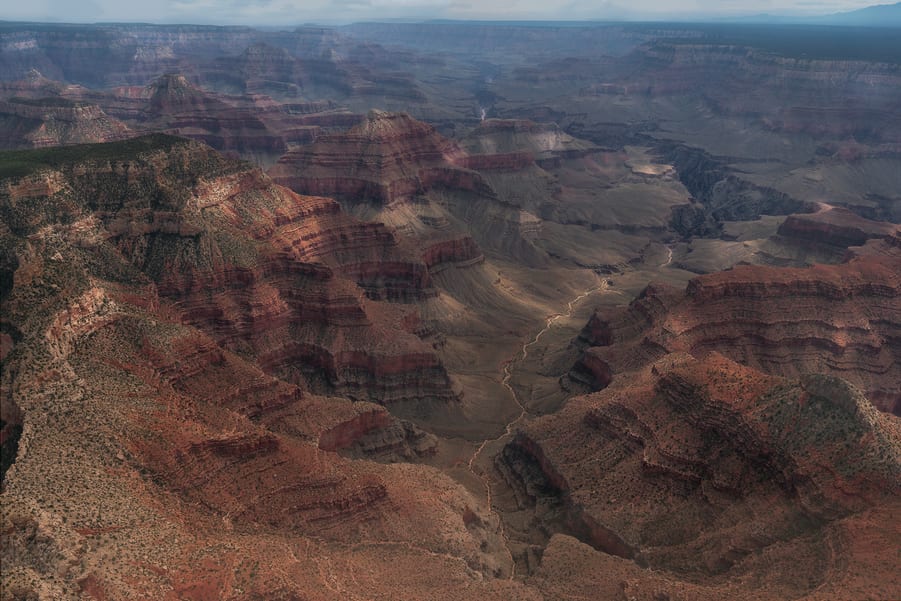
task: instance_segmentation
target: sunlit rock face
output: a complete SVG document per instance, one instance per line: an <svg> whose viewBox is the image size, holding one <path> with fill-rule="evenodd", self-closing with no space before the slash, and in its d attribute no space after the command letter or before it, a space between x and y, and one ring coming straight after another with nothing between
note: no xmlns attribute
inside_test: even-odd
<svg viewBox="0 0 901 601"><path fill-rule="evenodd" d="M583 331L583 337L591 347L580 361L577 371L593 373L597 385L606 385L612 373L631 368L671 351L704 355L712 350L770 374L793 377L814 372L841 376L861 388L878 408L896 415L899 409L898 389L901 379L897 333L901 311L901 292L898 275L901 271L901 262L896 233L886 239L879 239L844 264L803 268L741 267L692 279L684 292L660 285L649 286L630 306L612 314L596 313Z"/></svg>

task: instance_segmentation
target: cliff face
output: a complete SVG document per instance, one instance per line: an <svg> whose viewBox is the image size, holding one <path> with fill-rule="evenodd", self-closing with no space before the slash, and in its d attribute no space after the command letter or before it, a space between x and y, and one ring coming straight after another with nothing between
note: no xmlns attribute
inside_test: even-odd
<svg viewBox="0 0 901 601"><path fill-rule="evenodd" d="M899 330L901 326L901 257L889 238L874 245L844 264L803 268L776 268L744 266L692 279L684 293L662 286L649 286L643 294L618 314L595 314L582 334L591 347L580 365L583 370L596 371L599 363L615 374L636 367L668 352L684 351L699 355L713 350L768 373L789 377L810 373L823 373L841 376L863 389L872 402L884 411L898 413L901 385Z"/></svg>
<svg viewBox="0 0 901 601"><path fill-rule="evenodd" d="M133 135L124 123L106 114L99 106L69 101L61 98L48 98L38 99L14 98L6 101L0 101L0 122L3 126L0 130L0 149L10 149L67 145L85 143L108 142L124 139Z"/></svg>
<svg viewBox="0 0 901 601"><path fill-rule="evenodd" d="M430 349L402 327L413 322L404 306L369 300L354 278L379 276L367 286L378 296L394 281L399 295L428 295L426 266L408 260L389 234L345 216L332 200L301 197L272 184L262 173L191 141L155 135L119 143L17 153L0 176L0 236L4 257L2 311L2 401L4 461L12 448L14 463L3 466L4 590L25 597L76 598L83 593L114 599L156 591L165 596L317 597L333 590L329 565L349 565L361 560L378 573L406 574L403 595L431 590L435 580L418 578L424 562L451 586L469 587L473 573L504 574L508 569L495 515L464 488L429 467L351 460L336 453L388 462L433 454L436 440L375 404L312 395L294 383L333 377L355 396L413 402L453 400L446 374ZM303 353L329 355L335 372L306 359ZM396 589L376 579L364 586L374 594ZM241 564L240 575L208 567ZM484 591L469 591L460 598L479 598ZM390 273L378 271L387 258Z"/></svg>
<svg viewBox="0 0 901 601"><path fill-rule="evenodd" d="M901 232L901 226L889 222L868 220L859 216L848 209L826 205L822 205L816 212L803 215L791 215L779 226L778 234L785 237L810 243L823 244L844 248L864 245L868 240L895 237Z"/></svg>
<svg viewBox="0 0 901 601"><path fill-rule="evenodd" d="M386 205L407 201L433 187L440 185L488 192L488 188L477 174L456 169L452 164L464 154L455 144L443 138L430 126L406 115L371 111L363 122L343 134L320 137L313 145L287 153L269 172L274 181L301 193L320 194L352 199L356 202L371 202Z"/></svg>
<svg viewBox="0 0 901 601"><path fill-rule="evenodd" d="M424 262L434 269L441 270L450 265L464 267L482 262L482 248L512 256L529 264L540 264L547 257L532 244L540 224L537 218L498 195L481 173L464 167L470 157L455 143L441 136L433 127L406 114L370 111L363 122L342 133L319 136L313 144L288 152L268 172L274 181L301 193L330 195L338 198L350 213L390 225L412 247L419 249Z"/></svg>
<svg viewBox="0 0 901 601"><path fill-rule="evenodd" d="M784 215L814 210L813 206L772 188L751 183L737 176L734 170L702 150L681 144L665 143L658 148L667 162L671 162L680 180L693 197L694 202L674 209L671 221L672 228L684 236L714 236L720 234L723 221L748 221L758 219L763 215Z"/></svg>
<svg viewBox="0 0 901 601"><path fill-rule="evenodd" d="M462 164L472 169L520 169L526 167L531 161L550 162L564 158L577 158L600 150L592 144L576 139L564 132L555 123L537 123L525 120L486 119L460 142L470 155L464 158Z"/></svg>
<svg viewBox="0 0 901 601"><path fill-rule="evenodd" d="M406 308L372 302L381 300L410 302L434 295L427 267L416 254L404 249L384 226L360 222L344 214L333 200L300 196L272 184L261 172L238 162L224 160L206 147L169 138L158 138L167 151L151 151L136 158L62 164L53 173L42 172L8 184L8 222L19 235L45 223L48 216L37 207L59 205L76 213L67 219L98 221L110 246L127 258L132 267L155 283L161 296L177 305L183 320L207 332L228 349L252 353L266 370L322 390L341 391L357 398L388 402L450 401L455 398L448 377L431 347L404 328ZM154 145L142 139L133 143Z"/></svg>
<svg viewBox="0 0 901 601"><path fill-rule="evenodd" d="M679 43L656 41L636 51L632 59L635 71L622 81L630 92L654 95L673 95L702 92L714 111L730 115L752 116L769 129L791 132L802 132L815 136L854 136L863 139L897 142L901 133L897 125L898 109L892 99L901 79L901 69L896 63L831 59L812 59L783 56L750 46L711 43Z"/></svg>
<svg viewBox="0 0 901 601"><path fill-rule="evenodd" d="M287 140L262 119L267 113L278 112L274 106L257 108L245 100L239 103L229 102L229 98L205 91L190 83L184 76L176 74L165 74L155 80L140 92L138 98L123 103L115 96L105 100L124 112L144 130L168 131L205 142L217 150L255 159L261 162L271 161L285 150Z"/></svg>
<svg viewBox="0 0 901 601"><path fill-rule="evenodd" d="M548 526L614 556L633 558L639 565L668 572L668 579L655 584L658 594L685 594L688 598L800 596L847 585L850 566L869 561L857 552L874 534L873 526L860 526L897 505L901 468L897 451L897 420L874 409L858 390L837 378L816 375L790 381L768 376L713 353L702 359L671 353L596 394L572 399L562 412L530 422L502 455L501 466L527 505L556 506L566 518ZM856 596L879 585L889 564L877 561L868 575L869 583L849 594ZM791 556L794 577L785 580L778 566ZM836 543L825 557L820 547L823 537Z"/></svg>

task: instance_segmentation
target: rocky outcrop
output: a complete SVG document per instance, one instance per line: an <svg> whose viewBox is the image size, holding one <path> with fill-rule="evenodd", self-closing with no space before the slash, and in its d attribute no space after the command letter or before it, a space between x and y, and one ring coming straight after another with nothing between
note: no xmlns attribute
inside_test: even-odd
<svg viewBox="0 0 901 601"><path fill-rule="evenodd" d="M897 64L878 58L879 52L870 60L850 60L839 53L825 53L815 50L810 42L809 56L801 56L786 42L754 47L736 36L735 43L727 44L713 40L655 41L636 52L631 59L635 71L622 78L633 94L665 95L701 93L712 111L726 115L751 117L767 128L819 136L855 137L859 139L897 141L901 132L897 125L898 111L892 101L893 91L898 86L901 74ZM791 36L786 30L777 35Z"/></svg>
<svg viewBox="0 0 901 601"><path fill-rule="evenodd" d="M543 164L553 160L578 158L598 151L599 148L590 143L575 138L564 132L554 123L537 123L526 120L513 120L490 119L483 121L461 141L461 145L472 155L463 159L463 165L475 169L500 169L523 168L536 161Z"/></svg>
<svg viewBox="0 0 901 601"><path fill-rule="evenodd" d="M699 355L715 350L734 360L772 374L791 377L809 373L825 373L840 376L860 387L884 411L898 413L901 378L899 368L901 313L901 259L894 247L880 240L881 253L869 252L840 265L818 265L808 268L774 268L745 266L692 279L683 294L664 286L650 286L620 314L596 314L583 332L583 339L591 346L581 363L583 371L600 362L610 366L614 374L632 370L669 352L684 351Z"/></svg>
<svg viewBox="0 0 901 601"><path fill-rule="evenodd" d="M198 439L185 437L184 429L172 428L169 435L149 443L136 441L130 451L169 489L193 502L202 502L215 512L227 516L237 528L250 531L256 523L286 531L327 532L347 523L363 523L375 519L388 499L388 489L378 476L361 474L354 478L331 456L310 445L266 432L208 433Z"/></svg>
<svg viewBox="0 0 901 601"><path fill-rule="evenodd" d="M719 236L723 221L746 221L759 219L761 215L781 215L814 211L816 207L771 188L754 184L739 177L728 167L702 150L679 144L666 143L658 148L665 161L673 165L681 182L692 195L695 202L674 208L671 222L672 228L684 236Z"/></svg>
<svg viewBox="0 0 901 601"><path fill-rule="evenodd" d="M854 515L888 504L898 490L901 474L894 417L879 413L856 388L837 378L815 375L792 381L768 376L713 353L702 359L671 353L592 395L571 399L563 412L528 423L501 456L502 468L521 482L519 494L542 507L557 507L557 511L539 512L546 530L568 534L608 554L631 557L639 564L712 587L726 577L746 595L765 586L768 595L804 594L825 583L842 579L842 564L855 554L852 546L833 547L831 559L824 562L820 553L821 539ZM806 578L781 579L775 558L790 555L796 558L795 570ZM755 572L754 582L735 583L735 575ZM551 523L554 515L569 516Z"/></svg>
<svg viewBox="0 0 901 601"><path fill-rule="evenodd" d="M464 154L457 145L443 138L430 126L406 115L371 111L364 122L339 135L320 136L312 146L289 152L268 172L273 180L300 193L333 196L355 202L367 202L384 205L407 201L433 187L442 186L489 194L490 190L477 173L453 166Z"/></svg>
<svg viewBox="0 0 901 601"><path fill-rule="evenodd" d="M256 110L246 102L236 105L190 84L184 76L179 74L165 74L149 85L141 94L147 99L140 113L135 116L142 128L167 131L202 141L222 152L229 152L260 160L280 155L286 149L286 139L271 128L260 118L265 112Z"/></svg>
<svg viewBox="0 0 901 601"><path fill-rule="evenodd" d="M437 452L437 441L436 437L423 431L410 422L395 419L383 408L375 406L360 410L354 417L339 423L322 433L319 438L319 449L340 452L345 455L385 461L409 461L433 455Z"/></svg>
<svg viewBox="0 0 901 601"><path fill-rule="evenodd" d="M344 133L320 135L313 144L287 153L268 171L273 180L304 194L319 194L337 197L350 213L391 226L405 245L418 249L433 274L450 266L465 267L482 262L482 248L521 258L530 265L543 263L547 257L531 243L538 234L540 219L501 198L479 172L461 167L467 156L457 144L443 137L431 126L404 114L370 111L365 120Z"/></svg>
<svg viewBox="0 0 901 601"><path fill-rule="evenodd" d="M864 245L868 240L876 238L886 238L901 232L901 226L887 222L873 221L859 216L848 209L823 205L816 213L798 215L791 215L779 226L778 235L788 238L819 244L823 244L845 248Z"/></svg>
<svg viewBox="0 0 901 601"><path fill-rule="evenodd" d="M471 265L484 261L484 256L475 241L469 237L458 238L437 242L425 248L423 252L423 260L432 274L442 271L450 267L459 267Z"/></svg>
<svg viewBox="0 0 901 601"><path fill-rule="evenodd" d="M158 77L140 94L148 99L145 111L152 114L168 114L197 111L204 113L220 110L224 108L222 104L196 87L190 84L182 74L170 73Z"/></svg>
<svg viewBox="0 0 901 601"><path fill-rule="evenodd" d="M4 124L0 140L0 149L34 148L85 143L107 142L125 139L133 135L125 124L105 114L99 106L50 97L38 99L16 98L0 102L0 120Z"/></svg>
<svg viewBox="0 0 901 601"><path fill-rule="evenodd" d="M372 302L379 300L410 302L434 295L427 266L416 254L401 247L384 225L362 223L344 214L335 202L324 198L302 197L272 184L262 173L241 163L225 160L206 147L172 138L161 137L128 143L145 150L129 157L129 147L93 149L104 159L91 160L90 148L79 162L58 165L52 176L42 172L9 185L8 221L16 231L39 227L48 214L36 212L35 196L50 204L65 196L100 227L100 241L107 240L136 270L153 280L161 297L175 303L183 320L210 334L222 346L240 352L251 352L265 370L323 391L338 391L359 399L410 404L452 401L458 396L432 347L405 328L407 309ZM28 187L24 182L43 180L57 178L57 188Z"/></svg>

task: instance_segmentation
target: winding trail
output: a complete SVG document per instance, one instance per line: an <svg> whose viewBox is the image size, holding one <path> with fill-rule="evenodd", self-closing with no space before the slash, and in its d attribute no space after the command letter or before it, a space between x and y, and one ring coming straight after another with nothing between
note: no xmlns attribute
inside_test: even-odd
<svg viewBox="0 0 901 601"><path fill-rule="evenodd" d="M556 313L547 317L545 325L531 340L523 344L519 353L504 362L502 384L509 392L520 411L516 417L505 425L503 433L493 439L486 439L481 443L468 461L468 469L474 476L482 481L486 490L487 504L489 513L493 513L491 483L487 471L477 472L474 466L477 460L487 445L497 442L511 435L515 426L523 420L529 413L526 407L510 383L513 373L514 366L527 358L530 347L534 346L545 333L560 319L571 317L577 304L590 295L603 290L607 290L607 281L595 275L598 281L597 285L589 288L568 302L565 313ZM502 519L498 518L500 533L511 559L511 580L515 577L516 563L511 550Z"/></svg>
<svg viewBox="0 0 901 601"><path fill-rule="evenodd" d="M660 268L667 267L672 263L673 257L673 253L672 248L668 245L666 245L667 255L667 259L660 266Z"/></svg>

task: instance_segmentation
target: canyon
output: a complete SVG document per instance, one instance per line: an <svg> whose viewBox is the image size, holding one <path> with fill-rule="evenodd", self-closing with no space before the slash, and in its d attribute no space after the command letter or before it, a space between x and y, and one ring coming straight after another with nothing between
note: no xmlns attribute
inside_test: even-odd
<svg viewBox="0 0 901 601"><path fill-rule="evenodd" d="M401 599L892 599L901 596L897 549L901 536L901 298L901 54L891 30L790 25L398 22L276 28L125 24L71 25L2 22L0 28L0 393L2 599Z"/></svg>

